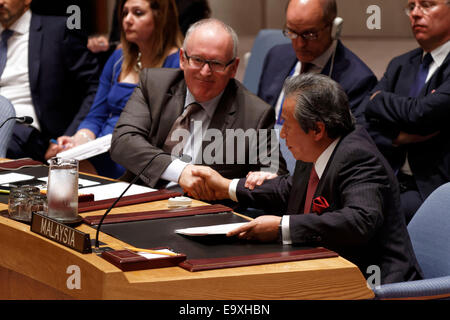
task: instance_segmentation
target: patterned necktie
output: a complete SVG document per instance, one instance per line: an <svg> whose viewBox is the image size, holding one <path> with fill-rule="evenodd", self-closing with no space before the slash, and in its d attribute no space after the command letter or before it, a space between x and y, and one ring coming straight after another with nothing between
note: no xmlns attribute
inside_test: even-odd
<svg viewBox="0 0 450 320"><path fill-rule="evenodd" d="M186 138L180 142L180 140L174 140L175 138L172 139L172 134L177 130L184 129L190 132L190 128L191 116L202 109L202 106L199 104L194 102L186 107L185 111L177 118L172 127L165 141L163 149L166 153L167 152L171 153L173 148L179 143L183 143L182 148L180 148L178 154L175 155L181 157L185 142Z"/></svg>
<svg viewBox="0 0 450 320"><path fill-rule="evenodd" d="M12 30L6 29L1 33L0 52L0 78L5 68L7 59L7 43L9 39L13 34L14 33Z"/></svg>
<svg viewBox="0 0 450 320"><path fill-rule="evenodd" d="M424 57L421 64L418 72L416 76L415 81L411 87L410 93L410 97L418 97L418 96L424 85L426 81L428 75L429 69L430 64L434 61L430 53L427 53Z"/></svg>
<svg viewBox="0 0 450 320"><path fill-rule="evenodd" d="M310 175L305 202L304 213L309 213L311 210L312 202L315 191L316 191L319 180L319 178L315 169L314 164L313 166Z"/></svg>

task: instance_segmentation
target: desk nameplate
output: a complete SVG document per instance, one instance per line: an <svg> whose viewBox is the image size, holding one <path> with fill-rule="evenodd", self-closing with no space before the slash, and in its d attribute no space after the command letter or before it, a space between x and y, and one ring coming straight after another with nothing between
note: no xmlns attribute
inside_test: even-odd
<svg viewBox="0 0 450 320"><path fill-rule="evenodd" d="M58 243L77 251L81 253L92 253L90 235L82 232L59 222L55 220L45 216L39 214L33 213L32 216L31 227L31 231L36 233Z"/></svg>

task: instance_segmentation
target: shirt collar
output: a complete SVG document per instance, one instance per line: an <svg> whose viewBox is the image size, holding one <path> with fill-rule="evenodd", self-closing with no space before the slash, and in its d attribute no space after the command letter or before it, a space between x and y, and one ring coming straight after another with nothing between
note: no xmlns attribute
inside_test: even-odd
<svg viewBox="0 0 450 320"><path fill-rule="evenodd" d="M326 51L321 55L312 61L311 63L322 70L325 67L334 51L337 45L337 41L333 41L332 43Z"/></svg>
<svg viewBox="0 0 450 320"><path fill-rule="evenodd" d="M9 30L11 30L15 32L15 33L24 34L28 33L29 31L31 20L31 11L28 9L22 16L9 27ZM0 32L3 32L4 28L0 24Z"/></svg>
<svg viewBox="0 0 450 320"><path fill-rule="evenodd" d="M194 97L188 88L187 87L187 92L184 107L185 108L189 105L195 102L201 105L204 111L205 111L209 118L212 118L219 102L222 96L224 91L222 91L219 95L212 99L208 101L200 103L196 102Z"/></svg>
<svg viewBox="0 0 450 320"><path fill-rule="evenodd" d="M333 141L322 153L318 158L314 164L315 165L315 169L320 180L326 168L326 167L329 160L340 139L341 138L338 138Z"/></svg>
<svg viewBox="0 0 450 320"><path fill-rule="evenodd" d="M450 40L448 41L442 45L430 52L433 58L434 63L436 63L438 67L440 67L450 52ZM426 53L427 52L424 52L424 56Z"/></svg>

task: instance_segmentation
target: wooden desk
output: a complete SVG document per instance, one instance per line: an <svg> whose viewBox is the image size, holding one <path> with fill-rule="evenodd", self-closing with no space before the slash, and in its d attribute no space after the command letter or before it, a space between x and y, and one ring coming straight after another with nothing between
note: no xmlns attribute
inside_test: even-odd
<svg viewBox="0 0 450 320"><path fill-rule="evenodd" d="M81 254L31 232L29 226L0 216L0 299L149 299L153 300L196 299L249 299L253 300L268 299L373 299L373 293L367 286L364 278L356 266L342 257L215 270L192 272L176 267L128 272L124 272L95 254ZM155 210L167 208L167 200L113 209L112 213ZM66 286L71 273L67 273L67 268L74 265L79 266L81 275L81 289L71 289ZM121 248L123 242L101 233L100 240L117 249ZM95 230L88 226L82 224L78 229L91 235L91 239L95 238ZM104 210L84 214L103 214ZM0 210L5 210L5 205L0 203ZM201 205L201 202L194 201L194 205Z"/></svg>

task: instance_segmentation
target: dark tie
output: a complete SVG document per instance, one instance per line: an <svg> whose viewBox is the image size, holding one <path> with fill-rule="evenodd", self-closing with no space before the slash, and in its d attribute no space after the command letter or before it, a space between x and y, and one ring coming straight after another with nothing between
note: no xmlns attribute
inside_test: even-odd
<svg viewBox="0 0 450 320"><path fill-rule="evenodd" d="M415 81L412 86L410 92L410 97L418 97L418 96L424 85L426 81L428 75L429 69L430 64L434 61L430 53L427 53L423 58L422 62L419 68L419 70L416 76Z"/></svg>
<svg viewBox="0 0 450 320"><path fill-rule="evenodd" d="M11 30L7 29L2 32L1 36L0 49L0 79L6 65L7 55L7 45L8 39L12 36L14 32Z"/></svg>
<svg viewBox="0 0 450 320"><path fill-rule="evenodd" d="M311 208L313 198L315 191L316 191L319 180L319 178L315 169L315 167L313 164L312 169L310 175L306 197L304 211L304 213L309 213Z"/></svg>
<svg viewBox="0 0 450 320"><path fill-rule="evenodd" d="M183 129L189 132L190 128L191 116L202 109L200 104L194 102L186 107L185 111L177 118L172 127L165 141L164 145L163 150L170 153L175 146L181 142L178 140L172 140L171 137L174 132L179 129ZM182 148L180 148L180 153L175 156L181 156L184 146L184 144ZM183 140L184 143L187 141Z"/></svg>
<svg viewBox="0 0 450 320"><path fill-rule="evenodd" d="M300 74L306 73L309 72L309 71L314 64L310 63L303 63L302 61L301 67Z"/></svg>

